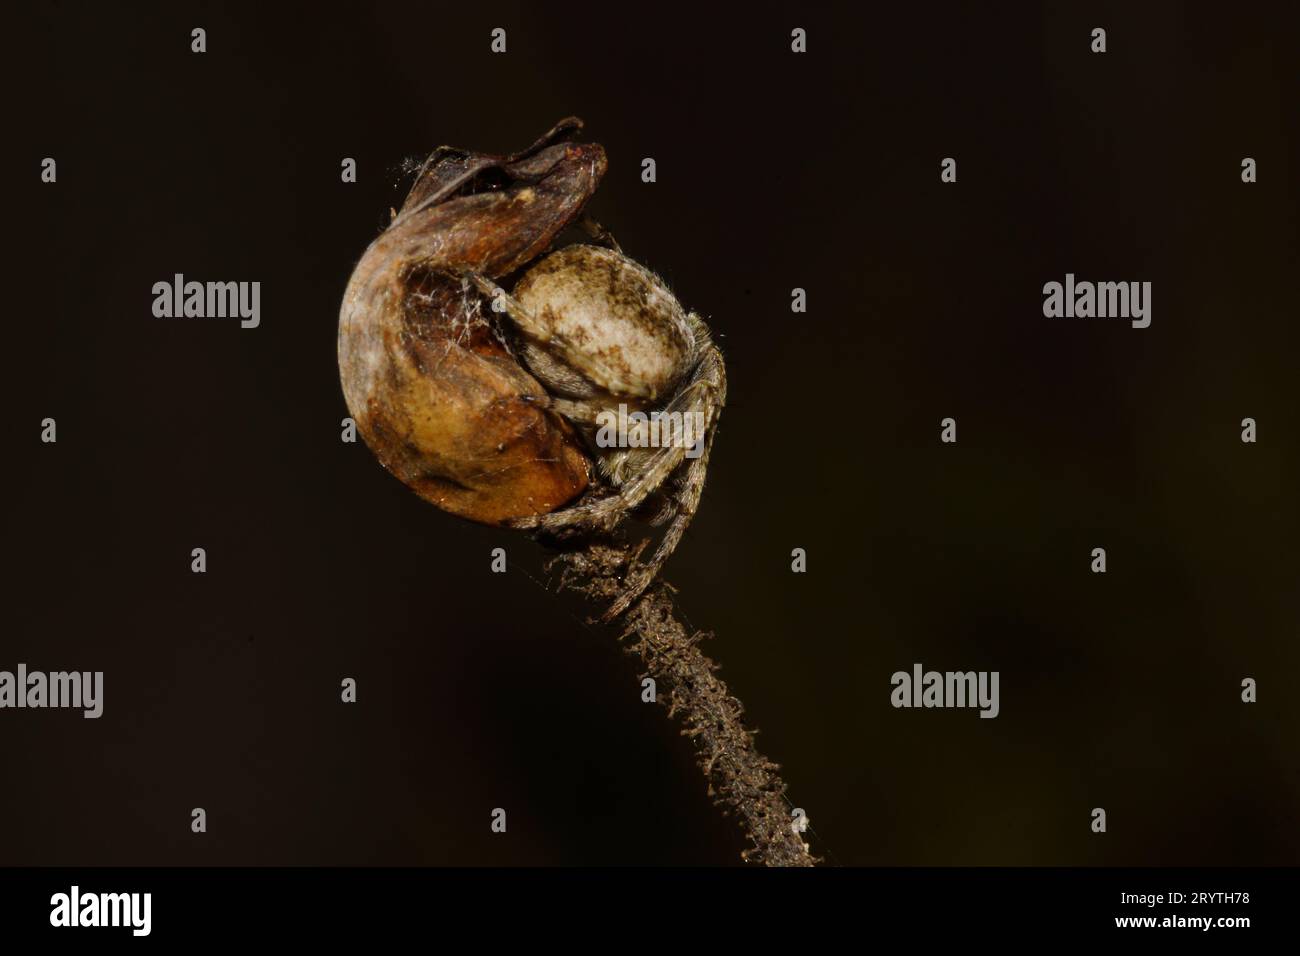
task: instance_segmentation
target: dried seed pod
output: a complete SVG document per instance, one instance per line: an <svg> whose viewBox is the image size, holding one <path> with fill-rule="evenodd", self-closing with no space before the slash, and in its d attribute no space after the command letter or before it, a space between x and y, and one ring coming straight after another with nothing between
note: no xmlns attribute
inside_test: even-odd
<svg viewBox="0 0 1300 956"><path fill-rule="evenodd" d="M466 277L470 274L500 279L544 253L558 234L578 216L607 169L601 146L559 141L581 123L574 118L560 123L526 151L504 157L442 147L425 162L400 212L366 251L353 272L341 306L338 347L341 380L347 405L365 441L386 468L426 500L454 514L492 525L551 511L579 495L591 480L591 463L571 426L549 408L547 392L511 355L482 311L484 301Z"/></svg>

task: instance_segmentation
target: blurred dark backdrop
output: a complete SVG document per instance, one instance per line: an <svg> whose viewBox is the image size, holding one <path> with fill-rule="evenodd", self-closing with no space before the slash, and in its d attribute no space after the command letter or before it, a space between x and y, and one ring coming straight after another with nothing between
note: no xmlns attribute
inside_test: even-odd
<svg viewBox="0 0 1300 956"><path fill-rule="evenodd" d="M424 504L383 471L363 445L343 445L335 347L338 304L353 264L405 194L401 163L444 143L504 152L523 147L561 116L579 114L612 163L590 211L716 329L732 382L702 510L667 572L694 627L717 631L711 648L815 828L815 850L838 864L1298 863L1298 475L1296 17L1247 5L1190 11L1177 4L889 7L408 4L339 10L167 5L150 11L51 4L13 24L6 181L22 205L8 223L11 302L3 427L8 466L9 621L0 637L0 668L104 670L106 713L0 712L0 864L726 864L738 861L740 834L709 805L687 741L639 695L636 662L541 586L543 553L520 536L463 523ZM889 674L912 666L1001 671L1001 716L891 709ZM1086 279L1153 281L1153 324L1043 318L1041 285L1069 272ZM262 324L153 318L151 286L178 271L196 279L262 281ZM488 573L495 546L509 549L510 574ZM939 444L942 417L958 419L958 445ZM58 159L58 185L38 182L42 157ZM43 417L58 419L58 445L38 443ZM338 702L342 677L359 680L359 703ZM1242 677L1259 680L1259 704L1239 702ZM942 157L958 158L958 184L939 183ZM1094 546L1108 548L1108 574L1088 573ZM1092 27L1107 28L1109 53L1088 52ZM1259 183L1240 183L1241 157L1258 159ZM489 833L490 810L508 809L508 834ZM789 52L792 27L808 29L809 53ZM341 158L357 158L360 182L340 183ZM209 833L190 833L190 808L207 809ZM808 549L808 574L790 573L791 548ZM1238 440L1244 416L1258 419L1258 445ZM508 54L488 52L495 26L508 29ZM808 289L809 313L790 313L794 286ZM1104 837L1088 830L1094 806L1110 814ZM189 53L194 26L207 29L208 53ZM195 546L207 548L208 574L188 570ZM642 157L657 159L658 183L640 182Z"/></svg>

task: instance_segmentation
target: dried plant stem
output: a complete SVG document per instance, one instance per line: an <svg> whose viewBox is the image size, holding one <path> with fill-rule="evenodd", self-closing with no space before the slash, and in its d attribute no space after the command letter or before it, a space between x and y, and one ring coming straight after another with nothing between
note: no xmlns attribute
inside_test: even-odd
<svg viewBox="0 0 1300 956"><path fill-rule="evenodd" d="M664 582L653 583L616 622L623 639L635 639L625 650L640 657L649 676L655 680L658 697L667 704L670 717L675 717L683 724L682 734L693 740L713 801L727 813L735 812L752 846L742 854L746 861L773 866L812 866L816 861L795 829L777 764L766 759L755 746L754 735L742 722L743 706L717 675L718 665L699 650L699 643L710 634L688 631L679 618L673 599L674 590ZM560 571L559 588L579 592L602 608L620 594L626 572L640 550L622 541L605 540L587 543L581 550L566 552L553 560L551 567Z"/></svg>

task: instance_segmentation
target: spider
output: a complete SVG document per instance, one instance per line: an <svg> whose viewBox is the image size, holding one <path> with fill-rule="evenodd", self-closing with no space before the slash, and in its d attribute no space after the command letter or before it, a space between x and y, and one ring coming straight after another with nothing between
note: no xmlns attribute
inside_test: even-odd
<svg viewBox="0 0 1300 956"><path fill-rule="evenodd" d="M603 482L569 508L514 520L512 524L561 538L611 531L630 513L647 518L652 526L668 526L649 561L635 562L625 581L625 589L602 618L608 620L622 613L642 593L675 549L699 505L716 425L726 397L725 365L705 323L698 315L685 311L660 278L624 254L608 233L593 223L587 229L609 246L575 244L552 252L525 271L510 294L483 275L468 273L471 282L508 316L519 335L522 362L548 392L547 408L568 420L585 439ZM611 421L630 418L634 423L619 443L608 441ZM687 425L697 428L693 443Z"/></svg>

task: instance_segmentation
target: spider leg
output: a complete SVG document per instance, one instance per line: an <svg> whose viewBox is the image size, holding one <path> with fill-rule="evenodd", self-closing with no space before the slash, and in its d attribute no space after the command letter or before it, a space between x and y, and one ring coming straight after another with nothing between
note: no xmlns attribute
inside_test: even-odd
<svg viewBox="0 0 1300 956"><path fill-rule="evenodd" d="M610 530L625 511L635 508L668 478L687 457L689 449L678 440L652 454L642 469L610 496L552 513L520 519L515 523L517 527L558 531L575 525L596 530ZM677 393L664 411L684 416L698 414L706 444L725 397L725 371L720 351L708 343L689 383Z"/></svg>
<svg viewBox="0 0 1300 956"><path fill-rule="evenodd" d="M617 253L622 254L621 248L610 232L598 222L584 215L579 222L580 227L598 242L608 246Z"/></svg>
<svg viewBox="0 0 1300 956"><path fill-rule="evenodd" d="M647 588L676 548L698 508L704 485L713 436L711 432L705 442L702 454L687 465L681 479L681 487L672 498L674 516L655 552L647 562L632 564L624 580L624 591L601 616L601 622L609 622L624 612Z"/></svg>
<svg viewBox="0 0 1300 956"><path fill-rule="evenodd" d="M620 518L672 479L678 483L663 511L655 517L654 524L672 519L652 557L646 562L630 561L622 593L600 618L606 623L624 612L646 589L675 550L697 510L704 485L717 417L726 397L725 369L720 352L706 340L691 380L670 402L667 411L697 416L704 429L696 444L688 448L680 440L655 452L613 495L554 513L522 520L521 525L553 531L575 527L610 531ZM698 448L698 456L692 457L689 452Z"/></svg>
<svg viewBox="0 0 1300 956"><path fill-rule="evenodd" d="M584 425L595 425L600 424L598 416L608 410L601 406L592 402L558 398L552 398L548 407L573 422Z"/></svg>
<svg viewBox="0 0 1300 956"><path fill-rule="evenodd" d="M521 518L513 522L514 527L555 532L576 528L583 530L611 531L624 514L641 503L680 463L684 456L684 449L665 448L653 457L648 468L611 495L551 513Z"/></svg>
<svg viewBox="0 0 1300 956"><path fill-rule="evenodd" d="M702 355L692 382L669 407L681 404L692 412L700 411L706 427L701 453L689 461L678 480L679 484L664 513L656 517L656 524L672 515L672 520L649 562L633 564L625 579L625 591L602 616L601 620L607 622L624 612L646 589L675 550L697 510L704 486L715 430L714 426L726 397L725 366L720 351L709 342L706 332L701 342ZM687 401L689 394L693 389L704 393L698 401Z"/></svg>

